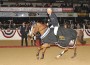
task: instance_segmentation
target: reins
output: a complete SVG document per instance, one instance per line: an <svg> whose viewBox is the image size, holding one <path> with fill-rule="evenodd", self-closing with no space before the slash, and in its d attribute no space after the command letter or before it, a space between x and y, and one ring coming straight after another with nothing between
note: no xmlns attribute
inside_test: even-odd
<svg viewBox="0 0 90 65"><path fill-rule="evenodd" d="M38 25L37 27L39 32L47 28L49 26L47 26L42 29L40 31ZM35 24L37 25L37 23Z"/></svg>

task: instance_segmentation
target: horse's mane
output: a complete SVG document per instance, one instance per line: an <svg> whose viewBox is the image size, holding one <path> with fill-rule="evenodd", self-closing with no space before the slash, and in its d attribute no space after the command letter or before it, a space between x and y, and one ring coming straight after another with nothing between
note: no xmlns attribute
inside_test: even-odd
<svg viewBox="0 0 90 65"><path fill-rule="evenodd" d="M46 24L46 22L40 21L39 21L35 23Z"/></svg>
<svg viewBox="0 0 90 65"><path fill-rule="evenodd" d="M47 26L47 23L42 21L43 22L40 21L35 23L38 24Z"/></svg>

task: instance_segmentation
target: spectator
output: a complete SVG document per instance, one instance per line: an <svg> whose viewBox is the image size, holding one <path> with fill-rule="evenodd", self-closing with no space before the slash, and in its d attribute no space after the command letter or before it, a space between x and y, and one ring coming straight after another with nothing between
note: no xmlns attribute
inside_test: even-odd
<svg viewBox="0 0 90 65"><path fill-rule="evenodd" d="M77 29L80 29L80 24L78 22L77 27Z"/></svg>
<svg viewBox="0 0 90 65"><path fill-rule="evenodd" d="M28 26L26 26L25 22L23 22L20 30L21 36L21 46L23 46L23 42L25 38L26 47L27 45L28 47L27 36L27 35L29 32Z"/></svg>
<svg viewBox="0 0 90 65"><path fill-rule="evenodd" d="M71 28L74 29L74 25L75 24L71 23Z"/></svg>
<svg viewBox="0 0 90 65"><path fill-rule="evenodd" d="M15 23L11 24L13 25L13 29L16 29L16 24Z"/></svg>

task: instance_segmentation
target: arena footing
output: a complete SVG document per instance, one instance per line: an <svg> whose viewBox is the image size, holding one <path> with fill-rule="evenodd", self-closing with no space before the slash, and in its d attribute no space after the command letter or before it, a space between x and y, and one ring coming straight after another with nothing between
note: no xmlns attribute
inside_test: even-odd
<svg viewBox="0 0 90 65"><path fill-rule="evenodd" d="M27 48L34 47L38 47L36 46L0 46L0 48ZM77 46L90 46L90 44L83 44L85 45L81 44L77 44ZM53 46L54 46L54 45L53 44Z"/></svg>

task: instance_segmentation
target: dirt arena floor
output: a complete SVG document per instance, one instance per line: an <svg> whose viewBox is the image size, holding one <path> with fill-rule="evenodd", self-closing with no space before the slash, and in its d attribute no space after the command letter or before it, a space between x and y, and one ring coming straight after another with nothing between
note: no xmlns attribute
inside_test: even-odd
<svg viewBox="0 0 90 65"><path fill-rule="evenodd" d="M48 48L46 52L45 57L43 60L37 60L36 57L37 47L29 47L31 46L27 47L21 47L20 45L20 41L1 41L0 39L0 65L90 65L90 39L84 39L88 42L87 43L86 45L80 45L80 43L78 43L79 45L77 47L77 55L76 57L72 59L71 57L73 54L73 50L71 49L61 57L59 59L55 59L55 56L60 53L63 49L56 47L52 47ZM29 44L30 46L30 43Z"/></svg>

